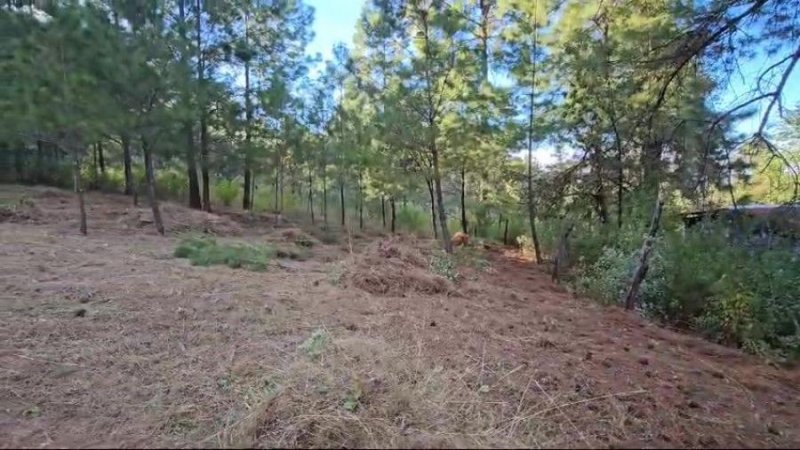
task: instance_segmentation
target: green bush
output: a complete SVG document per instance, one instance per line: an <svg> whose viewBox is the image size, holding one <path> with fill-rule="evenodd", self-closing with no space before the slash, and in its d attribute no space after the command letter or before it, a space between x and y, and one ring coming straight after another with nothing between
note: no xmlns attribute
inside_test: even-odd
<svg viewBox="0 0 800 450"><path fill-rule="evenodd" d="M183 200L188 196L188 175L183 171L179 171L175 169L157 170L156 177L156 190L159 197L164 198L178 199Z"/></svg>
<svg viewBox="0 0 800 450"><path fill-rule="evenodd" d="M762 354L770 353L795 358L800 357L800 303L797 298L800 287L800 257L789 248L773 249L745 244L733 244L726 235L726 227L710 224L683 232L670 230L658 238L651 256L648 273L640 291L639 305L644 313L653 318L679 326L693 328L705 334L712 339ZM585 257L578 269L575 283L580 292L606 303L617 303L627 287L638 260L638 249L629 250L622 247L634 241L621 238L614 243L602 246L593 261ZM594 253L602 239L583 239L583 249Z"/></svg>
<svg viewBox="0 0 800 450"><path fill-rule="evenodd" d="M432 227L430 212L412 204L408 204L405 206L400 206L396 211L396 219L398 228L419 235L431 235L431 225Z"/></svg>
<svg viewBox="0 0 800 450"><path fill-rule="evenodd" d="M274 249L264 246L255 246L243 244L218 244L215 239L194 237L190 237L181 241L173 253L176 258L188 258L192 265L208 266L213 265L226 265L232 268L245 268L250 270L261 271L266 270L270 259L275 255Z"/></svg>
<svg viewBox="0 0 800 450"><path fill-rule="evenodd" d="M216 196L226 207L231 205L236 198L239 194L239 184L232 180L220 180L215 186L214 191Z"/></svg>
<svg viewBox="0 0 800 450"><path fill-rule="evenodd" d="M457 269L454 257L443 252L436 252L431 256L430 267L433 272L455 282L460 278L460 274Z"/></svg>

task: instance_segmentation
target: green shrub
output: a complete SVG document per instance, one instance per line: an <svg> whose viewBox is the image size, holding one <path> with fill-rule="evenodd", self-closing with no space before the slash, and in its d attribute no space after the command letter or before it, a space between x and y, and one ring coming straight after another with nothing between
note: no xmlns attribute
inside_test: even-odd
<svg viewBox="0 0 800 450"><path fill-rule="evenodd" d="M430 265L431 271L448 279L455 282L460 278L460 274L457 269L454 257L443 252L436 252L431 256Z"/></svg>
<svg viewBox="0 0 800 450"><path fill-rule="evenodd" d="M156 174L156 190L159 196L163 198L184 199L188 194L188 176L185 172L174 169L168 169L166 170L159 170Z"/></svg>
<svg viewBox="0 0 800 450"><path fill-rule="evenodd" d="M174 251L174 257L189 259L192 265L208 266L213 265L226 265L232 268L245 268L250 270L261 271L266 270L270 259L275 255L275 251L270 247L241 244L218 244L215 239L191 237L181 241Z"/></svg>
<svg viewBox="0 0 800 450"><path fill-rule="evenodd" d="M712 339L763 354L769 353L794 358L800 357L800 304L796 296L800 289L800 257L789 248L773 249L745 244L733 244L726 235L726 227L718 225L705 224L687 231L667 231L656 242L649 263L649 270L640 291L639 305L646 315L678 326L695 328ZM613 243L600 247L600 254L590 262L586 257L579 265L575 282L579 292L606 303L617 303L627 287L638 260L638 249L630 250L622 248L635 240L623 238ZM603 238L582 239L584 251L595 252Z"/></svg>
<svg viewBox="0 0 800 450"><path fill-rule="evenodd" d="M431 225L432 227L430 212L412 204L407 204L396 209L396 219L397 227L403 230L420 235L431 235Z"/></svg>
<svg viewBox="0 0 800 450"><path fill-rule="evenodd" d="M232 180L220 180L215 186L214 191L216 196L226 207L231 205L236 198L239 194L239 184Z"/></svg>

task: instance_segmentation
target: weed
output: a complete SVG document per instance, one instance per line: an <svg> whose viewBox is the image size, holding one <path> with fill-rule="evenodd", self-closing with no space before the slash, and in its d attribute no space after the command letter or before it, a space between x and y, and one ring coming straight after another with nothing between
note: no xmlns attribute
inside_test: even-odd
<svg viewBox="0 0 800 450"><path fill-rule="evenodd" d="M226 206L230 206L239 194L239 188L238 184L233 181L235 180L222 180L216 184L215 189L215 194L218 199Z"/></svg>
<svg viewBox="0 0 800 450"><path fill-rule="evenodd" d="M432 254L430 263L430 267L433 272L455 282L461 277L456 267L454 257L442 252Z"/></svg>
<svg viewBox="0 0 800 450"><path fill-rule="evenodd" d="M329 273L329 280L332 285L339 285L341 282L345 273L345 269L341 262L333 265L331 270Z"/></svg>
<svg viewBox="0 0 800 450"><path fill-rule="evenodd" d="M215 265L226 265L231 268L244 268L256 271L266 270L270 259L276 253L271 247L240 244L218 244L215 239L194 237L190 237L181 241L174 251L175 258L188 258L192 265L206 266Z"/></svg>
<svg viewBox="0 0 800 450"><path fill-rule="evenodd" d="M300 350L304 351L310 358L315 359L319 357L323 352L330 339L328 333L323 329L316 329L308 339L300 346Z"/></svg>

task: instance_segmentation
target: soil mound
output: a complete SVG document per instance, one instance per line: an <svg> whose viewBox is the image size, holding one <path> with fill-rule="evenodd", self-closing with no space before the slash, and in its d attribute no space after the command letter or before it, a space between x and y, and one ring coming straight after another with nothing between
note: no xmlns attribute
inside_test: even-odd
<svg viewBox="0 0 800 450"><path fill-rule="evenodd" d="M173 231L192 231L218 235L238 235L242 233L242 229L240 225L228 217L202 211L195 210L170 203L165 203L162 208L162 212L166 226Z"/></svg>
<svg viewBox="0 0 800 450"><path fill-rule="evenodd" d="M372 294L386 296L403 296L408 293L433 294L446 293L453 289L452 284L445 278L434 274L429 271L428 264L424 257L416 250L394 239L379 241L367 247L363 253L357 256L345 273L345 278L349 284Z"/></svg>

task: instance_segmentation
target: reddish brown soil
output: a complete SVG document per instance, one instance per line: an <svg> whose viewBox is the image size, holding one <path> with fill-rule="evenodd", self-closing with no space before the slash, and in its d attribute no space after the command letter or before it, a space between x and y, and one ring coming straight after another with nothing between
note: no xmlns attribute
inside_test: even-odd
<svg viewBox="0 0 800 450"><path fill-rule="evenodd" d="M89 237L78 236L69 193L0 187L0 198L26 195L34 202L32 209L0 224L0 447L296 446L399 447L417 446L546 447L800 447L800 371L777 368L739 351L664 329L631 313L577 298L549 281L549 275L511 251L493 250L484 255L491 263L489 271L461 268L462 278L446 293L426 294L413 290L377 296L344 283L348 270L362 266L371 242L343 237L341 245L315 245L307 261L278 260L265 272L191 266L171 256L178 237L162 238L136 219L125 197L90 194ZM167 229L195 229L210 225L235 232L241 240L287 245L285 234L265 218L192 216L173 204ZM316 331L329 337L316 356L301 345ZM403 238L401 244L430 256L434 243Z"/></svg>

